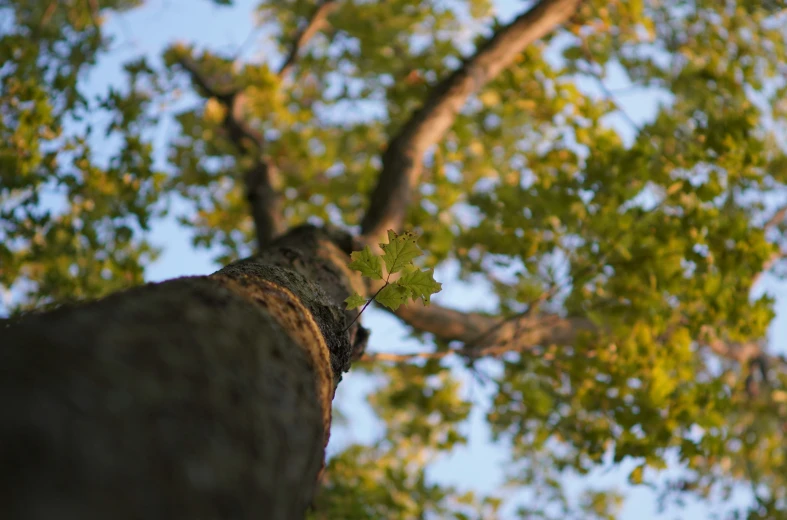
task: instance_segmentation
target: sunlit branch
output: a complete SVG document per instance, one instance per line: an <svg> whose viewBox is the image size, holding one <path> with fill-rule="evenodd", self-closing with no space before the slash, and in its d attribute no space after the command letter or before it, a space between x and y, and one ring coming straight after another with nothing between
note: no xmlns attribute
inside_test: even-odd
<svg viewBox="0 0 787 520"><path fill-rule="evenodd" d="M582 317L563 317L556 314L538 313L539 306L560 291L562 285L554 285L528 305L525 311L506 318L501 318L479 313L458 311L437 305L421 308L413 305L403 306L394 312L400 319L417 330L430 333L444 342L460 342L461 347L439 352L403 354L370 353L364 359L371 361L405 362L420 359L441 359L450 355L457 355L469 360L487 357L498 357L509 352L520 352L547 346L572 346L582 332L598 332L598 326L589 319ZM743 367L753 360L765 357L763 344L757 341L737 342L720 339L711 326L703 326L697 342L707 347L717 356L735 361ZM658 341L667 341L674 331L670 326L667 331L659 337ZM684 324L684 317L673 325Z"/></svg>
<svg viewBox="0 0 787 520"><path fill-rule="evenodd" d="M521 352L551 346L573 346L581 333L597 331L597 327L589 318L567 317L546 313L530 315L523 313L508 319L502 319L479 313L466 313L435 305L423 308L401 306L395 314L418 331L431 333L444 342L460 342L461 347L435 352L393 353L366 353L362 359L369 361L396 362L409 362L418 360L441 359L451 356L458 356L467 360L496 357L512 352ZM697 341L719 357L734 361L746 368L754 359L765 359L772 365L787 369L787 362L777 357L766 355L761 341L735 342L719 338L711 326L704 326ZM665 341L669 334L665 334L661 340Z"/></svg>
<svg viewBox="0 0 787 520"><path fill-rule="evenodd" d="M501 356L507 353L525 351L546 345L566 346L572 344L579 332L590 329L592 325L587 319L567 319L554 315L543 314L533 318L526 313L519 314L510 319L500 319L475 313L463 313L440 307L435 307L430 314L430 318L436 318L438 314L446 314L443 320L435 320L443 324L442 331L435 327L428 331L444 340L459 341L466 340L463 347L435 352L422 352L401 354L387 353L366 353L362 359L368 361L406 362L422 359L441 359L455 355L468 360ZM456 319L456 314L462 315L463 321L449 323L452 319ZM487 326L479 334L477 329L482 325ZM409 313L401 313L413 318ZM449 335L443 337L440 332ZM471 324L466 329L464 324Z"/></svg>
<svg viewBox="0 0 787 520"><path fill-rule="evenodd" d="M787 257L787 252L783 251L778 251L769 258L763 265L761 270L753 277L752 282L752 287L756 285L760 280L764 274L770 270L776 263L783 259Z"/></svg>
<svg viewBox="0 0 787 520"><path fill-rule="evenodd" d="M457 114L470 96L478 92L516 59L528 45L551 32L555 27L568 20L578 8L581 0L542 0L531 9L515 19L482 45L474 55L466 59L462 66L435 86L423 104L391 140L382 158L383 166L377 184L372 192L367 211L361 223L362 235L367 242L373 243L389 229L399 230L410 201L412 191L419 180L424 155L429 148L441 140L454 122Z"/></svg>
<svg viewBox="0 0 787 520"><path fill-rule="evenodd" d="M100 23L99 15L100 7L97 0L87 0L88 7L91 17L92 23L93 21L94 26L99 27Z"/></svg>
<svg viewBox="0 0 787 520"><path fill-rule="evenodd" d="M450 352L473 358L498 355L510 351L520 351L544 345L554 345L563 346L572 345L580 332L595 330L593 323L587 318L576 317L568 318L553 314L530 312L524 312L508 318L502 318L474 312L463 312L433 304L427 307L412 305L400 307L395 313L403 321L417 330L430 333L446 342L460 342L463 346ZM535 311L537 304L529 307Z"/></svg>
<svg viewBox="0 0 787 520"><path fill-rule="evenodd" d="M764 264L761 270L753 279L752 286L756 285L759 281L764 273L768 271L778 262L786 257L787 257L787 252L780 250L771 256ZM787 205L774 212L774 215L763 224L763 231L768 231L774 228L783 222L787 216Z"/></svg>
<svg viewBox="0 0 787 520"><path fill-rule="evenodd" d="M767 231L768 230L773 228L784 221L784 220L787 215L787 206L784 206L777 211L763 226L763 229Z"/></svg>
<svg viewBox="0 0 787 520"><path fill-rule="evenodd" d="M702 326L700 333L700 342L705 345L713 352L720 357L736 361L742 365L759 356L763 355L763 345L759 342L754 341L744 342L738 342L726 340L719 337L713 327L707 326Z"/></svg>

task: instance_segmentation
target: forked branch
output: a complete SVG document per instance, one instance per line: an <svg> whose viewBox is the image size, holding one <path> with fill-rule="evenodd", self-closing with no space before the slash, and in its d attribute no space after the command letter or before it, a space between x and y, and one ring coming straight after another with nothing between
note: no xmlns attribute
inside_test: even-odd
<svg viewBox="0 0 787 520"><path fill-rule="evenodd" d="M285 231L285 225L282 213L282 200L279 192L281 183L276 165L264 154L265 141L264 136L250 125L245 118L245 106L247 98L243 89L219 86L213 79L206 76L190 56L183 54L179 61L182 67L188 71L196 85L209 97L216 99L225 109L223 125L229 139L241 153L254 158L254 164L245 174L244 179L247 195L255 225L258 247L263 248L274 238ZM327 18L337 5L336 0L326 0L321 2L308 22L298 33L294 39L290 52L277 74L281 77L286 76L295 64L299 53L308 42L326 23Z"/></svg>
<svg viewBox="0 0 787 520"><path fill-rule="evenodd" d="M225 116L222 123L228 138L240 153L253 157L255 163L246 173L244 178L247 195L255 225L258 247L262 248L276 236L284 231L284 223L281 210L281 198L278 192L279 181L276 168L264 154L264 136L249 125L244 116L246 96L242 89L217 85L213 79L206 76L190 56L183 54L179 60L180 65L189 72L195 84L209 97L216 99L225 108Z"/></svg>
<svg viewBox="0 0 787 520"><path fill-rule="evenodd" d="M427 99L390 142L382 158L383 167L377 183L371 195L369 206L361 225L363 238L369 243L375 243L389 229L399 230L410 201L412 191L420 177L424 155L429 148L440 141L454 122L457 114L470 96L478 92L516 59L528 45L546 35L560 24L568 20L577 9L582 0L542 0L531 9L518 17L498 32L458 69L434 87Z"/></svg>

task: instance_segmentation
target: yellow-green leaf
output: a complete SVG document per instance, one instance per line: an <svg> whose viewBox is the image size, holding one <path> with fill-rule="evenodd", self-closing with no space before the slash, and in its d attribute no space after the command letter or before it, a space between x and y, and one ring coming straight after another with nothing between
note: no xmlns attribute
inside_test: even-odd
<svg viewBox="0 0 787 520"><path fill-rule="evenodd" d="M394 231L390 230L388 232L389 244L379 244L384 252L383 259L389 274L399 272L415 258L424 254L416 244L417 238L413 233L405 233L401 235L397 235Z"/></svg>
<svg viewBox="0 0 787 520"><path fill-rule="evenodd" d="M641 464L632 470L628 477L629 482L636 485L643 483L644 469L644 464Z"/></svg>
<svg viewBox="0 0 787 520"><path fill-rule="evenodd" d="M404 287L410 291L414 299L421 298L425 306L430 302L430 296L441 290L441 284L433 279L434 270L430 269L425 271L416 270L405 274L397 281L397 284Z"/></svg>
<svg viewBox="0 0 787 520"><path fill-rule="evenodd" d="M352 261L348 264L350 268L359 272L363 275L370 278L379 280L383 278L381 258L373 254L367 245L363 250L352 252L351 257Z"/></svg>
<svg viewBox="0 0 787 520"><path fill-rule="evenodd" d="M407 301L411 294L408 289L397 284L392 284L383 288L375 298L377 302L395 311L400 306Z"/></svg>
<svg viewBox="0 0 787 520"><path fill-rule="evenodd" d="M361 306L365 304L367 300L358 294L354 293L343 301L347 304L347 310L351 310Z"/></svg>

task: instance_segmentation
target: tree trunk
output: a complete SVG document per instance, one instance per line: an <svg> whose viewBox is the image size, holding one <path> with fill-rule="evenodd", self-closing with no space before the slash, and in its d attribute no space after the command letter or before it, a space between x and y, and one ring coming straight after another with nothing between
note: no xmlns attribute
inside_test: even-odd
<svg viewBox="0 0 787 520"><path fill-rule="evenodd" d="M349 236L307 226L295 229L274 242L262 255L230 265L210 276L184 278L138 287L94 302L23 317L0 326L0 465L3 484L0 496L0 517L12 519L124 519L221 518L302 519L314 495L330 427L330 406L338 381L365 346L366 331L357 325L344 331L355 313L343 310L342 300L361 282L345 267L352 244Z"/></svg>

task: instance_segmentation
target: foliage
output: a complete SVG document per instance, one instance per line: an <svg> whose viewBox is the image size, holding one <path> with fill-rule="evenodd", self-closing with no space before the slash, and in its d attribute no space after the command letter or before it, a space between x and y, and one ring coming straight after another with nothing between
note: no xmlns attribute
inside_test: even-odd
<svg viewBox="0 0 787 520"><path fill-rule="evenodd" d="M345 300L348 310L363 306L361 314L371 301L376 301L392 310L396 310L409 299L421 299L424 305L429 305L431 295L440 291L442 285L433 279L433 269L420 270L413 264L413 260L424 254L417 245L417 236L411 233L398 234L392 230L388 230L389 243L379 245L384 254L378 256L373 254L368 245L361 251L352 252L351 257L350 268L373 280L385 280L381 288L368 300L355 292ZM391 274L403 273L397 280L391 281ZM385 264L385 275L382 269Z"/></svg>
<svg viewBox="0 0 787 520"><path fill-rule="evenodd" d="M152 166L152 147L147 129L157 118L148 112L153 99L141 79L151 71L143 61L125 64L126 88L100 94L91 99L83 93L79 80L109 43L100 30L101 13L91 10L91 1L48 2L0 0L0 12L5 23L0 34L0 55L12 58L0 67L0 221L0 287L16 289L24 308L67 300L98 296L143 280L143 266L155 258L155 252L139 233L148 229L150 219L156 215L164 176ZM104 158L92 143L96 133L114 144L116 150ZM101 108L112 113L110 124L101 125L90 119L90 112ZM132 8L137 2L116 0L102 3L105 9L122 10ZM64 131L67 126L77 131Z"/></svg>
<svg viewBox="0 0 787 520"><path fill-rule="evenodd" d="M426 302L438 288L431 270L455 264L464 280L488 282L501 316L513 316L552 295L541 307L560 316L587 318L599 327L568 346L539 345L492 360L488 383L494 392L485 414L493 435L511 454L505 484L531 494L525 504L505 505L506 493L474 497L430 479L429 464L461 445L470 408L458 381L478 372L474 363L452 365L436 360L392 366L375 363L357 367L380 383L369 399L384 429L373 446L353 444L332 459L315 515L326 518L493 517L521 505L521 518L613 518L621 499L614 489L591 489L580 499L571 498L564 478L634 461L630 484L650 487L667 502L691 496L745 518L779 518L787 508L787 372L768 366L756 393L751 391L752 368L717 355L701 341L706 330L731 343L762 342L774 317L774 298L751 289L784 243L785 222L763 225L787 199L787 159L783 147L787 107L787 22L779 2L646 0L613 2L590 0L567 25L529 47L516 62L464 106L447 136L429 152L421 181L414 191L405 227L417 232L428 253L415 270L408 235L396 236L381 257L367 249L353 254L353 268L372 279L403 271L376 299L392 308L413 296ZM254 235L243 191L242 173L256 159L238 151L223 128L221 103L194 86L178 61L186 55L228 89L246 89L246 119L266 137L265 153L278 167L288 224L309 221L357 226L388 141L438 81L461 63L522 2L479 0L339 1L327 28L315 35L289 78L275 74L277 61L243 61L214 50L174 43L157 60L138 59L125 64L123 86L91 94L87 74L99 60L112 60L105 18L143 4L134 0L0 1L0 94L0 288L14 296L8 312L104 294L143 281L144 269L157 255L148 238L173 199L187 209L177 216L198 248L209 248L221 263L249 253ZM315 6L304 0L261 0L256 11L270 47L283 57ZM168 126L166 144L153 139L178 91L190 92ZM742 488L752 501L745 510L723 500ZM679 477L668 481L660 477L669 457L678 461ZM424 336L423 352L443 352L450 346Z"/></svg>

